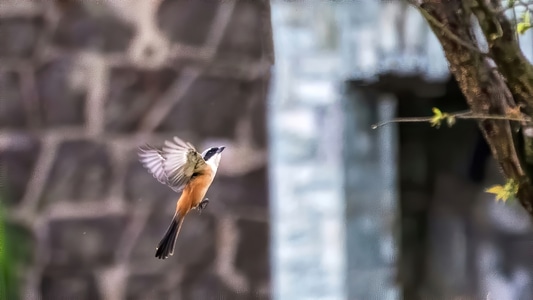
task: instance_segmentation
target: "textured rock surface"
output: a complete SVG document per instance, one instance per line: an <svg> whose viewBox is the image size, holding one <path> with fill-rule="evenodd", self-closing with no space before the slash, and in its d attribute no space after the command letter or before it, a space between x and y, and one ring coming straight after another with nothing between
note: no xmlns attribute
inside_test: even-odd
<svg viewBox="0 0 533 300"><path fill-rule="evenodd" d="M155 70L147 70L137 69L133 67L118 67L111 70L109 80L109 87L105 109L105 123L107 131L122 133L130 133L135 131L139 127L142 117L147 110L151 109L164 92L168 89L179 73L170 68ZM175 117L174 113L170 113L171 117ZM117 115L122 115L118 119Z"/></svg>
<svg viewBox="0 0 533 300"><path fill-rule="evenodd" d="M0 57L27 58L31 57L36 50L40 35L43 35L43 18L39 17L33 17L15 16L13 17L3 18L0 22L0 43L3 47L0 47Z"/></svg>
<svg viewBox="0 0 533 300"><path fill-rule="evenodd" d="M269 264L268 201L266 150L266 97L273 60L269 1L96 1L61 1L8 1L0 5L0 188L9 210L9 227L20 233L17 253L24 255L23 299L133 299L269 299ZM154 258L155 247L170 222L178 195L156 181L137 161L136 147L147 142L157 145L177 134L202 148L223 143L227 148L217 178L209 192L210 206L200 215L195 211L185 220L174 256L164 261Z"/></svg>
<svg viewBox="0 0 533 300"><path fill-rule="evenodd" d="M8 71L4 72L0 72L0 98L2 101L0 104L0 125L4 128L24 128L28 123L27 117L25 114L24 102L22 100L22 91L18 88L20 85L20 74L13 71Z"/></svg>
<svg viewBox="0 0 533 300"><path fill-rule="evenodd" d="M72 74L77 66L75 57L67 56L61 56L59 58L46 62L39 66L35 73L36 96L41 110L41 115L43 119L43 125L47 127L74 126L82 126L85 122L86 111L85 100L87 96L85 92L75 90L70 81Z"/></svg>
<svg viewBox="0 0 533 300"><path fill-rule="evenodd" d="M37 160L37 156L35 154L40 152L40 144L37 138L27 135L22 136L18 136L19 143L17 146L6 149L4 149L0 155L0 164L2 167L2 182L7 193L9 193L10 197L6 199L8 207L15 206L21 202L23 197Z"/></svg>

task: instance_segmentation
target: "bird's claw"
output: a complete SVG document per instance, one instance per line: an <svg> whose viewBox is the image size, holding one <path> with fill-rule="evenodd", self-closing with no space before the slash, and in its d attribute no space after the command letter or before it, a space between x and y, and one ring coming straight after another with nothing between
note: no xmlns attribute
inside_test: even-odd
<svg viewBox="0 0 533 300"><path fill-rule="evenodd" d="M198 209L201 214L202 210L206 208L209 202L209 200L210 199L206 198L200 202L198 206Z"/></svg>

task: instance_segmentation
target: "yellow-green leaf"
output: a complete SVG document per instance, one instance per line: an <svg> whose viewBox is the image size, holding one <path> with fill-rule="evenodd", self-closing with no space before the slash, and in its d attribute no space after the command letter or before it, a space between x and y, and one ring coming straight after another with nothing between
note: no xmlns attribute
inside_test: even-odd
<svg viewBox="0 0 533 300"><path fill-rule="evenodd" d="M433 106L432 111L434 114L434 116L440 117L444 114L440 111L441 110L435 107L434 108Z"/></svg>
<svg viewBox="0 0 533 300"><path fill-rule="evenodd" d="M435 117L434 115L430 121L431 126L433 127L440 128L440 126L442 119L438 117Z"/></svg>
<svg viewBox="0 0 533 300"><path fill-rule="evenodd" d="M496 195L496 201L501 200L504 202L515 197L518 191L518 185L515 180L509 179L504 186L500 185L495 185L485 190L485 192L490 193Z"/></svg>
<svg viewBox="0 0 533 300"><path fill-rule="evenodd" d="M524 22L521 22L517 24L517 32L522 35L523 34L529 29L531 28L531 25Z"/></svg>
<svg viewBox="0 0 533 300"><path fill-rule="evenodd" d="M530 19L530 11L528 10L526 11L525 11L522 17L522 22L519 22L517 25L517 31L519 34L523 34L529 29L532 27Z"/></svg>
<svg viewBox="0 0 533 300"><path fill-rule="evenodd" d="M485 191L488 193L490 193L496 195L496 201L497 201L504 198L505 194L505 190L503 186L499 185L495 185Z"/></svg>
<svg viewBox="0 0 533 300"><path fill-rule="evenodd" d="M432 127L434 127L439 128L441 124L442 121L448 117L448 114L444 113L441 112L439 108L433 107L435 108L432 108L433 115L429 121Z"/></svg>

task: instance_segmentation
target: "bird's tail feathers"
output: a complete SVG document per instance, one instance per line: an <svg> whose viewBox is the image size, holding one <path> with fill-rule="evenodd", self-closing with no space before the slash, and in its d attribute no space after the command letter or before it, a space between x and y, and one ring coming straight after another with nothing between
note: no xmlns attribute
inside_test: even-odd
<svg viewBox="0 0 533 300"><path fill-rule="evenodd" d="M183 222L184 216L176 212L169 227L168 228L165 234L159 243L156 252L155 257L160 259L164 259L169 256L173 255L175 244Z"/></svg>

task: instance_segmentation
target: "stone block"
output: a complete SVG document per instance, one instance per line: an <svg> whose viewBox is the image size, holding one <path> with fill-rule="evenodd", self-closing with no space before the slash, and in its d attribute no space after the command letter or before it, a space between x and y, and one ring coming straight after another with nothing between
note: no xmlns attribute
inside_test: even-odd
<svg viewBox="0 0 533 300"><path fill-rule="evenodd" d="M263 101L267 96L269 92L270 80L258 80L249 86L253 91L248 98L248 99L254 103L251 109L252 131L252 140L255 146L263 148L266 148L268 143L267 134L268 133L267 126L267 117L268 105L267 101Z"/></svg>
<svg viewBox="0 0 533 300"><path fill-rule="evenodd" d="M0 57L19 58L30 58L35 52L39 36L42 35L44 28L44 23L42 17L27 18L25 17L9 17L0 19Z"/></svg>
<svg viewBox="0 0 533 300"><path fill-rule="evenodd" d="M240 118L246 111L246 106L248 102L248 98L253 90L249 88L253 83L231 79L208 77L204 76L197 79L192 85L183 99L176 104L164 120L157 130L160 131L173 131L177 129L181 130L194 132L201 137L206 137L233 138L236 125Z"/></svg>
<svg viewBox="0 0 533 300"><path fill-rule="evenodd" d="M275 126L282 136L288 139L309 140L316 139L316 133L319 129L317 127L317 116L313 109L303 106L298 106L277 113ZM300 146L299 142L295 147ZM293 144L288 142L287 142L287 144Z"/></svg>
<svg viewBox="0 0 533 300"><path fill-rule="evenodd" d="M112 175L112 167L108 151L103 144L82 140L63 142L59 147L55 161L46 185L41 201L41 206L60 201L65 200L80 202L105 201L111 185Z"/></svg>
<svg viewBox="0 0 533 300"><path fill-rule="evenodd" d="M231 211L233 208L238 209L245 207L254 207L267 208L268 204L268 186L264 183L268 182L266 166L250 172L243 176L235 177L224 176L220 173L213 182L211 187L208 193L208 197L214 201L219 202L215 204L226 208Z"/></svg>
<svg viewBox="0 0 533 300"><path fill-rule="evenodd" d="M20 203L26 191L27 185L33 172L37 158L39 157L40 143L36 138L28 135L17 135L11 143L11 147L0 151L0 195L2 203L6 203L8 207L14 206Z"/></svg>
<svg viewBox="0 0 533 300"><path fill-rule="evenodd" d="M40 296L39 299L46 300L69 299L84 300L103 300L97 289L96 280L90 270L86 269L65 269L53 267L49 267L44 270L40 285L41 298Z"/></svg>
<svg viewBox="0 0 533 300"><path fill-rule="evenodd" d="M113 132L132 132L137 129L146 113L160 98L178 76L177 72L170 69L150 70L145 71L133 68L116 68L111 71L108 94L105 107L105 124L106 130Z"/></svg>
<svg viewBox="0 0 533 300"><path fill-rule="evenodd" d="M0 128L13 128L20 129L26 127L28 121L25 113L23 97L21 92L20 77L18 73L11 71L0 71ZM1 33L0 38L1 40Z"/></svg>
<svg viewBox="0 0 533 300"><path fill-rule="evenodd" d="M235 262L236 268L244 274L253 285L257 285L268 281L270 275L269 252L269 226L267 222L262 222L243 220L238 220L237 224L239 235L239 239Z"/></svg>
<svg viewBox="0 0 533 300"><path fill-rule="evenodd" d="M263 24L269 20L263 17L266 10L267 1L237 1L232 17L228 25L223 38L221 42L220 49L221 56L235 56L247 59L259 59L263 55L269 55L263 51L267 51L270 49L262 49L270 38L266 33L265 28L271 24Z"/></svg>
<svg viewBox="0 0 533 300"><path fill-rule="evenodd" d="M205 212L200 214L196 211L192 211L186 216L177 240L175 248L174 255L163 261L158 260L154 257L156 248L158 243L166 231L172 219L175 208L175 203L169 201L166 211L155 211L150 217L137 242L138 242L133 251L132 259L133 263L148 262L154 264L172 264L173 268L177 265L191 265L200 268L209 266L214 260L216 255L215 246L216 241L215 236L215 223L213 217Z"/></svg>
<svg viewBox="0 0 533 300"><path fill-rule="evenodd" d="M77 90L71 86L70 79L73 71L76 66L76 61L71 57L62 57L40 66L36 73L36 82L38 95L41 103L42 115L45 127L55 127L64 126L83 125L85 117L85 102L86 92Z"/></svg>
<svg viewBox="0 0 533 300"><path fill-rule="evenodd" d="M205 213L200 214L196 211L193 211L188 214L184 222L176 244L175 255L177 261L184 265L198 266L199 267L203 266L207 267L210 263L214 261L216 254L215 245L216 247L215 224L213 217ZM167 218L167 223L170 224L170 219Z"/></svg>
<svg viewBox="0 0 533 300"><path fill-rule="evenodd" d="M138 160L137 152L132 152L128 163L125 181L125 188L124 193L125 199L133 203L140 201L148 201L163 214L174 212L175 206L175 201L179 198L180 194L176 193L167 186L162 184L153 177L141 164Z"/></svg>
<svg viewBox="0 0 533 300"><path fill-rule="evenodd" d="M162 284L164 284L166 280L166 274L134 274L129 276L127 282L127 290L125 300L137 300L158 299L175 299L175 297L171 298L171 296L179 294L176 292L172 293L165 290Z"/></svg>
<svg viewBox="0 0 533 300"><path fill-rule="evenodd" d="M181 299L224 299L238 300L251 299L248 292L233 291L228 287L215 275L198 268L190 268L185 271L185 276L181 284L180 290L181 294Z"/></svg>
<svg viewBox="0 0 533 300"><path fill-rule="evenodd" d="M60 19L56 30L53 35L53 43L58 46L73 50L87 50L107 52L112 52L125 51L129 45L135 33L134 28L117 17L110 13L110 9L92 9L92 6L84 1L61 1L58 5L60 12ZM96 4L105 8L105 3Z"/></svg>
<svg viewBox="0 0 533 300"><path fill-rule="evenodd" d="M194 46L202 46L205 42L211 29L211 25L215 17L220 4L224 2L216 1L199 1L177 0L168 0L163 1L158 11L158 25L160 29L171 41Z"/></svg>
<svg viewBox="0 0 533 300"><path fill-rule="evenodd" d="M109 216L80 219L71 219L51 220L48 226L49 236L48 242L50 249L50 256L49 267L68 267L69 272L78 269L94 268L100 266L108 265L114 262L118 247L128 221L126 216L115 215Z"/></svg>

